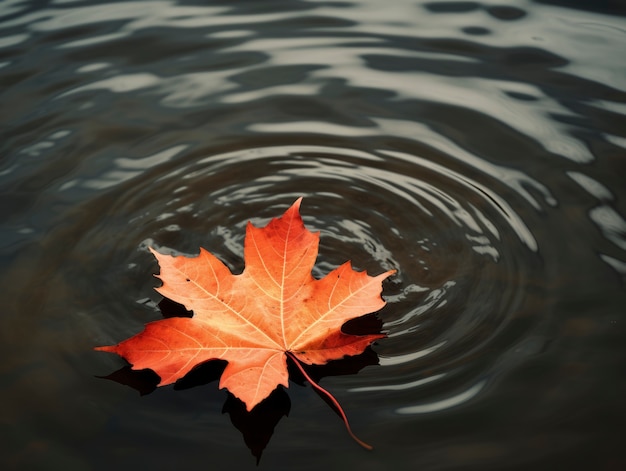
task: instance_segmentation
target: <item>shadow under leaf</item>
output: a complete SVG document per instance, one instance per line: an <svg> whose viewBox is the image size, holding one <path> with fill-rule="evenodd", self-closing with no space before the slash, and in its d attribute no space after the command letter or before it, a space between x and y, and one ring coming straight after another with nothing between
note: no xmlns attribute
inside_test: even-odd
<svg viewBox="0 0 626 471"><path fill-rule="evenodd" d="M256 459L257 466L258 465L263 451L269 442L276 426L283 416L288 416L291 405L290 398L283 388L279 386L269 396L250 411L247 411L244 403L233 395L229 393L221 413L228 413L232 424L242 433L244 441Z"/></svg>

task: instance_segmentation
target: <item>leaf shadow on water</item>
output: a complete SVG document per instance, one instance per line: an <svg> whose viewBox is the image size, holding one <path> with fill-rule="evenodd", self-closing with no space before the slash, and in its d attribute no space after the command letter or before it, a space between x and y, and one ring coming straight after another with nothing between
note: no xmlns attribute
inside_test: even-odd
<svg viewBox="0 0 626 471"><path fill-rule="evenodd" d="M259 464L262 453L271 439L276 426L284 416L288 416L292 404L284 387L280 386L249 412L244 403L229 392L221 413L228 413L232 424L241 432L245 443ZM355 374L366 366L377 365L379 361L376 353L369 347L359 355L331 361L324 365L303 365L308 375L316 382L325 377L342 375ZM152 393L157 387L160 380L159 376L151 370L133 370L129 364L118 370L100 378L110 380L135 389L142 396ZM174 390L183 390L218 381L227 363L221 360L211 360L197 366L174 384ZM381 332L383 322L373 314L348 321L342 328L343 332L357 335L363 335ZM163 317L191 317L193 313L186 310L184 306L165 298L158 304ZM294 365L292 360L288 358L288 369L290 381L300 386L305 386L307 381L298 368ZM341 413L328 397L313 389L341 418Z"/></svg>

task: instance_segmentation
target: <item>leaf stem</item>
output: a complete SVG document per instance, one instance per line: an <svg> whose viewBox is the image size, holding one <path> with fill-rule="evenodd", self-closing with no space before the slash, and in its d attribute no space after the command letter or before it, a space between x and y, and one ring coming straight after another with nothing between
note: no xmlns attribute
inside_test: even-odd
<svg viewBox="0 0 626 471"><path fill-rule="evenodd" d="M359 445L368 450L372 450L373 447L360 439L352 432L351 428L346 415L339 403L332 394L314 381L307 373L304 369L301 363L293 353L287 350L286 355L291 358L300 371L309 383L316 389L327 397L335 407L339 413L349 434Z"/></svg>

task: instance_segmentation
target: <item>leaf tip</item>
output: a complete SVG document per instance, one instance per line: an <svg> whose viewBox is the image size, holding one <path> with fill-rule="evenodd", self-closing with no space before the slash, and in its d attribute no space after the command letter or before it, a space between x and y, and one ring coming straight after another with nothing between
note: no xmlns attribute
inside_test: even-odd
<svg viewBox="0 0 626 471"><path fill-rule="evenodd" d="M298 214L299 217L300 213L300 208L303 198L304 197L299 197L289 208L285 213L286 214L290 213L294 213L294 212Z"/></svg>
<svg viewBox="0 0 626 471"><path fill-rule="evenodd" d="M117 345L113 345L115 346L97 346L93 348L93 350L98 351L102 351L107 352L116 353Z"/></svg>

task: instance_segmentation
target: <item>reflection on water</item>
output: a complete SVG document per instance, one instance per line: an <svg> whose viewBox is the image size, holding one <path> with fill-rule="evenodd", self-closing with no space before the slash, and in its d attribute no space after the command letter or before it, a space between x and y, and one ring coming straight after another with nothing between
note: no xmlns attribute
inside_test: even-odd
<svg viewBox="0 0 626 471"><path fill-rule="evenodd" d="M451 408L464 403L475 397L483 388L485 381L481 381L470 388L452 397L443 400L428 404L403 407L397 410L398 413L403 414L417 414L434 412Z"/></svg>
<svg viewBox="0 0 626 471"><path fill-rule="evenodd" d="M195 470L213 466L246 469L255 466L238 431L220 412L225 397L214 382L191 388L162 388L142 397L130 389L97 378L123 367L122 362L90 352L92 347L125 338L159 316L154 263L146 246L166 246L192 255L205 246L236 271L241 270L244 226L249 219L260 226L302 195L306 226L323 233L315 276L320 277L346 260L371 273L398 269L383 291L389 305L378 315L388 336L374 347L380 361L356 374L324 377L321 384L336 392L358 434L377 448L369 454L352 445L331 410L305 387L290 387L291 409L276 426L260 465L272 469L345 469L348 463L362 469L562 469L619 469L626 466L620 443L624 382L622 378L626 263L625 153L626 145L626 83L621 58L626 28L626 10L617 2L506 1L345 1L239 2L151 1L147 2L7 1L0 3L0 95L2 99L0 275L6 306L1 317L3 469L171 468L182 463Z"/></svg>

